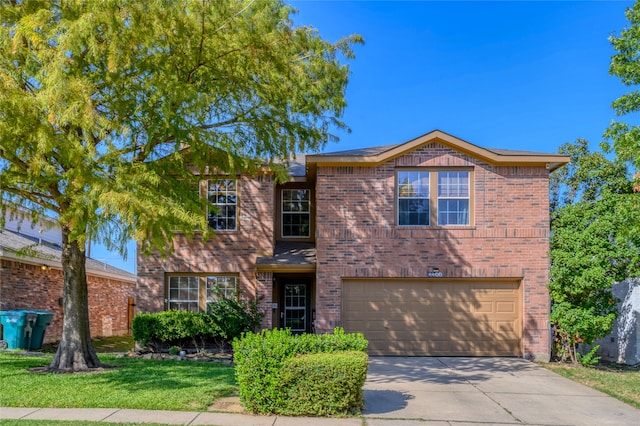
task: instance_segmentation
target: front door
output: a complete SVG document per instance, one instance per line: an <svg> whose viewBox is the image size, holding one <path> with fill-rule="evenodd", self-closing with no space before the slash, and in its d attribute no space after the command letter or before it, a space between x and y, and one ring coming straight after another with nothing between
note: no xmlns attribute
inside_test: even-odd
<svg viewBox="0 0 640 426"><path fill-rule="evenodd" d="M303 333L307 331L307 327L309 320L307 313L307 284L285 284L284 289L284 301L283 305L284 309L283 315L284 323L284 328L290 328L293 333Z"/></svg>

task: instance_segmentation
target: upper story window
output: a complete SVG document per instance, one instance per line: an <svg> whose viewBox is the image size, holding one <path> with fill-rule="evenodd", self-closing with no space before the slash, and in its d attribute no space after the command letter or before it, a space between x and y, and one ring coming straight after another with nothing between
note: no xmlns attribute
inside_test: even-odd
<svg viewBox="0 0 640 426"><path fill-rule="evenodd" d="M430 224L430 191L429 172L421 171L400 171L398 174L398 224L403 226L410 225L420 225L425 226Z"/></svg>
<svg viewBox="0 0 640 426"><path fill-rule="evenodd" d="M306 189L282 189L282 237L295 237L302 238L310 236L310 190Z"/></svg>
<svg viewBox="0 0 640 426"><path fill-rule="evenodd" d="M448 171L446 172L438 172L438 225L469 225L469 208L470 204L469 179L469 171Z"/></svg>
<svg viewBox="0 0 640 426"><path fill-rule="evenodd" d="M467 170L399 170L397 174L397 225L402 226L428 226L435 223L439 226L450 226L455 225L462 226L471 225L471 172Z"/></svg>
<svg viewBox="0 0 640 426"><path fill-rule="evenodd" d="M209 212L208 217L209 226L215 230L237 230L237 183L236 179L217 179L208 181L207 193L209 202L215 205L217 211Z"/></svg>

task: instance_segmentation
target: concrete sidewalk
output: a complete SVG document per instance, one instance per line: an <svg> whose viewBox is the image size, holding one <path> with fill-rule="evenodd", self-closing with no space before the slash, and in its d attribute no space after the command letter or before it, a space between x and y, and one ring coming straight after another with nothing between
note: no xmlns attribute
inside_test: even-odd
<svg viewBox="0 0 640 426"><path fill-rule="evenodd" d="M49 408L13 408L1 407L0 412L0 419L58 420L87 421L100 421L118 423L151 423L185 425L251 426L292 426L297 425L322 426L327 425L362 426L362 419L358 418L341 419L262 416L256 416L240 414L203 412L163 411L124 409L107 409L103 408L93 409Z"/></svg>
<svg viewBox="0 0 640 426"><path fill-rule="evenodd" d="M0 419L66 420L199 425L250 425L269 426L306 425L371 426L500 425L504 426L513 425L595 425L640 425L640 411L611 397L562 377L526 360L515 358L434 358L371 357L364 391L365 407L363 417L342 419L269 416L208 412L151 411L126 409L104 409L0 408Z"/></svg>

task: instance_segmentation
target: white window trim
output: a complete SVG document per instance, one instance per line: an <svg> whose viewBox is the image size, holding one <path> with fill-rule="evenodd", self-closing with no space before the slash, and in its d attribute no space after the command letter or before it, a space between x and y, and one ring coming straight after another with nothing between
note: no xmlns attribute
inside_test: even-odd
<svg viewBox="0 0 640 426"><path fill-rule="evenodd" d="M280 198L280 234L283 239L305 239L310 238L311 234L311 190L307 188L285 188L281 189ZM308 195L308 210L305 212L285 212L284 207L285 202L284 195L285 191L307 191ZM293 214L307 215L309 222L307 231L307 235L284 235L284 227L285 229L284 219L285 213L295 215Z"/></svg>
<svg viewBox="0 0 640 426"><path fill-rule="evenodd" d="M235 232L238 230L239 214L239 179L235 177L222 177L218 178L212 178L206 180L206 193L207 201L216 206L235 206L234 228L217 229L209 225L210 217L213 213L212 213L207 210L207 218L208 226L216 232ZM216 202L211 202L210 199L211 191L210 193L211 183L214 182L218 182L221 181L234 181L235 204L226 203L224 204L219 204ZM225 195L229 194L227 191Z"/></svg>
<svg viewBox="0 0 640 426"><path fill-rule="evenodd" d="M467 167L404 167L396 169L395 175L394 200L395 204L394 208L395 212L395 227L403 228L470 228L474 226L474 195L475 185L474 172L473 168ZM413 224L405 225L400 225L400 200L405 198L400 198L400 173L413 172L429 172L429 225L417 225ZM438 175L443 172L466 172L468 180L468 197L439 197L438 192ZM439 214L438 203L440 199L463 199L468 200L467 224L459 224L441 225L439 222ZM419 198L424 199L424 197Z"/></svg>

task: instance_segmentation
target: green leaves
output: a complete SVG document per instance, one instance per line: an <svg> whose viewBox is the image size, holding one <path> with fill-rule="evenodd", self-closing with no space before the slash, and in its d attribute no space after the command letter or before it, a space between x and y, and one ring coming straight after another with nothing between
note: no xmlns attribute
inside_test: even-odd
<svg viewBox="0 0 640 426"><path fill-rule="evenodd" d="M568 166L555 172L551 179L552 197L551 272L548 288L553 301L551 319L555 331L560 354L578 362L578 343L591 344L595 339L605 336L610 330L617 313L616 301L611 292L611 284L640 272L640 193L634 192L632 180L624 163L608 159L601 152L590 152L587 141L579 140L572 144L564 144L559 152L571 155L572 161Z"/></svg>
<svg viewBox="0 0 640 426"><path fill-rule="evenodd" d="M281 330L263 330L260 334L246 333L239 339L235 339L233 343L237 382L240 388L239 395L244 406L251 412L265 414L301 414L300 409L306 414L321 415L321 411L313 413L308 410L329 410L324 414L346 414L344 411L361 402L361 377L363 384L367 363L366 350L368 343L361 333L346 334L342 328L336 328L333 334L311 334L293 335L289 329ZM285 384L292 377L282 373L296 374L287 367L288 359L309 354L327 354L332 356L347 351L344 356L359 366L354 368L346 381L357 386L358 391L344 393L337 392L347 398L346 404L337 402L315 404L306 407L305 396L289 405L286 401L291 397ZM336 363L314 358L302 362L301 368L312 368L320 362L324 371L339 376ZM296 377L297 386L302 389L314 384L309 382L299 382ZM323 383L321 387L323 391L328 391L332 388L331 383ZM353 355L350 351L362 352L362 356Z"/></svg>
<svg viewBox="0 0 640 426"><path fill-rule="evenodd" d="M626 16L629 22L629 26L622 30L619 36L610 36L609 40L617 53L612 56L609 73L621 79L622 83L628 86L634 86L640 84L640 3L636 2L632 7L627 9ZM603 149L607 152L615 151L620 160L633 164L636 169L640 169L640 127L613 121L604 135L607 139L603 144ZM612 106L617 115L621 116L640 111L640 92L636 90L622 96L613 102Z"/></svg>
<svg viewBox="0 0 640 426"><path fill-rule="evenodd" d="M346 105L344 97L349 70L340 60L353 58L352 45L363 42L360 36L349 36L333 44L322 39L315 29L293 27L290 7L273 0L237 1L90 1L66 2L53 0L34 2L3 2L0 8L0 125L0 190L7 205L26 205L42 212L50 211L73 228L72 237L81 241L90 238L124 249L123 241L135 236L149 250L171 248L167 242L177 229L189 235L197 228L206 234L204 210L197 191L192 191L206 169L229 174L256 172L262 163L286 163L294 152L320 150L328 140L335 140L334 130L347 128L340 119ZM279 169L277 179L287 178Z"/></svg>

